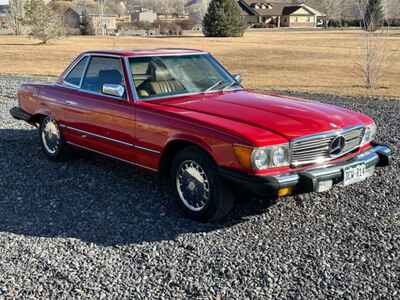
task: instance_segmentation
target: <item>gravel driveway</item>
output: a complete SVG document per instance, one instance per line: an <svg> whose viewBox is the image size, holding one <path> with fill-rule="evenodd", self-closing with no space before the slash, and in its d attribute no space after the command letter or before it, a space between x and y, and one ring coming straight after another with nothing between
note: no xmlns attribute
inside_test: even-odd
<svg viewBox="0 0 400 300"><path fill-rule="evenodd" d="M337 187L328 193L314 194L306 201L291 197L281 199L276 205L269 206L260 199L239 203L225 224L211 225L199 224L182 218L176 211L174 203L159 189L154 175L127 165L97 156L86 154L64 164L48 162L41 153L36 130L9 117L8 110L16 104L15 92L18 85L29 78L0 76L0 217L0 298L109 298L164 299L172 298L225 299L321 299L332 298L345 299L400 298L400 176L399 151L395 150L394 165L384 170L378 170L375 177L357 185L344 188ZM374 99L340 99L332 96L312 95L315 99L333 103L364 112L374 117L379 127L379 140L386 141L397 149L400 142L400 102Z"/></svg>

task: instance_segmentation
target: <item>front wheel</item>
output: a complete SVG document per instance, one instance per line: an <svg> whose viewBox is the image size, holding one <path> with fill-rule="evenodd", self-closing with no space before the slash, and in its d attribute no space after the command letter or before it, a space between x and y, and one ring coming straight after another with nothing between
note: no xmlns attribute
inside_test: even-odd
<svg viewBox="0 0 400 300"><path fill-rule="evenodd" d="M45 154L50 160L55 161L64 161L68 158L69 154L69 150L64 140L61 132L57 122L53 119L49 117L45 117L42 121L39 128L39 133L42 149Z"/></svg>
<svg viewBox="0 0 400 300"><path fill-rule="evenodd" d="M234 199L233 195L226 185L217 175L216 166L210 157L204 152L194 147L190 147L184 149L177 154L173 161L172 165L171 176L172 186L178 205L188 217L198 221L216 221L220 220L228 214L233 207Z"/></svg>

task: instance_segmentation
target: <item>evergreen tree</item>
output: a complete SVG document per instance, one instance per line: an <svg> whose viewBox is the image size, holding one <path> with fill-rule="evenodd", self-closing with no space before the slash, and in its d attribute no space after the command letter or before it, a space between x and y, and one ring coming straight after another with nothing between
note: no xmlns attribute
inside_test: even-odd
<svg viewBox="0 0 400 300"><path fill-rule="evenodd" d="M384 21L384 14L382 0L368 0L365 16L364 25L366 30L371 31L375 31L379 29L383 25Z"/></svg>
<svg viewBox="0 0 400 300"><path fill-rule="evenodd" d="M209 5L207 12L203 20L203 32L205 36L212 37L236 37L243 36L244 31L245 27L241 20L241 11L239 6L236 0L212 0Z"/></svg>

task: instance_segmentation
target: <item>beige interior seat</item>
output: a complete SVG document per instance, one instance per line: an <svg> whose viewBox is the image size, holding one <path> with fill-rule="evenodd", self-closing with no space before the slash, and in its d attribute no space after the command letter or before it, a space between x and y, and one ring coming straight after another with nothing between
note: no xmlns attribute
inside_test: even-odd
<svg viewBox="0 0 400 300"><path fill-rule="evenodd" d="M185 91L184 86L180 82L176 80L165 66L160 62L152 61L149 65L147 73L149 74L149 79L145 80L138 88L138 92L140 96L144 97L149 96L153 96L167 94L172 94L179 91Z"/></svg>

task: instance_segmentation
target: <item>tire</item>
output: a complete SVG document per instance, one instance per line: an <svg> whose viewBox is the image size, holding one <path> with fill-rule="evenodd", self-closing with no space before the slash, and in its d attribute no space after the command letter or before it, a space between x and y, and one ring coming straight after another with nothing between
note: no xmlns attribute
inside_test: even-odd
<svg viewBox="0 0 400 300"><path fill-rule="evenodd" d="M194 220L204 222L213 222L222 220L233 208L234 201L234 197L231 191L228 187L218 176L217 169L212 159L203 151L195 147L189 147L180 151L173 159L171 171L171 185L173 193L178 205L186 216Z"/></svg>
<svg viewBox="0 0 400 300"><path fill-rule="evenodd" d="M65 142L61 131L58 124L55 120L50 117L46 117L41 120L39 130L39 136L42 150L48 159L52 161L60 162L65 161L69 158L70 152L68 147Z"/></svg>

